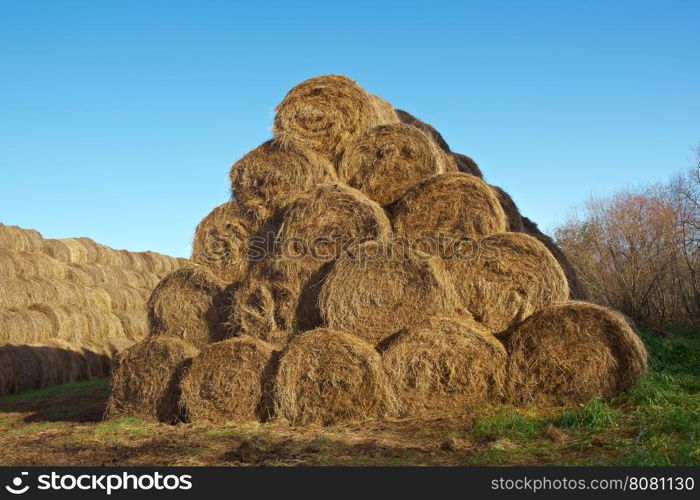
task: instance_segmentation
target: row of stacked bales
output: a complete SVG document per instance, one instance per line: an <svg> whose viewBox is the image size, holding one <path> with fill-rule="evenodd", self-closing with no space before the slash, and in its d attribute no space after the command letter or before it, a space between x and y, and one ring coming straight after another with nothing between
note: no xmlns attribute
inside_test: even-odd
<svg viewBox="0 0 700 500"><path fill-rule="evenodd" d="M0 395L109 374L112 359L117 353L145 337L148 332L146 303L152 291L163 277L182 266L184 261L151 252L129 252L100 245L87 238L65 239L44 239L38 231L0 224Z"/></svg>
<svg viewBox="0 0 700 500"><path fill-rule="evenodd" d="M367 92L347 77L332 75L309 79L292 89L277 108L273 139L251 151L230 168L233 200L214 209L196 228L190 265L165 277L149 300L150 337L126 351L114 376L108 415L131 415L163 421L244 421L282 418L296 424L327 424L344 420L463 413L485 403L506 401L518 404L581 403L596 395L610 397L629 388L646 369L646 351L628 322L618 313L581 301L584 292L563 253L524 216L504 190L486 183L479 167L470 157L453 152L436 129Z"/></svg>

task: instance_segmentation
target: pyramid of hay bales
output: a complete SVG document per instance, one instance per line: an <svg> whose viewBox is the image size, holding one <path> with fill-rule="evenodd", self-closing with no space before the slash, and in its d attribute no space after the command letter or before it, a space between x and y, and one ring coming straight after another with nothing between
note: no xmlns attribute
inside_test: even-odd
<svg viewBox="0 0 700 500"><path fill-rule="evenodd" d="M233 197L202 220L195 231L191 263L162 280L149 299L150 337L126 351L115 374L108 412L112 416L134 415L161 421L244 421L282 418L296 424L464 412L489 402L508 401L516 404L582 402L595 395L610 397L629 388L646 369L646 351L629 324L618 313L581 301L584 292L563 253L524 216L506 192L485 182L480 168L470 157L452 152L437 130L360 87L346 76L330 75L310 79L294 87L277 107L272 139L252 150L232 166L230 176Z"/></svg>
<svg viewBox="0 0 700 500"><path fill-rule="evenodd" d="M0 224L0 395L108 374L111 368L111 360L118 352L143 339L148 333L146 303L152 291L164 276L182 266L183 260L151 252L131 252L109 248L88 238L64 239L44 239L38 231Z"/></svg>

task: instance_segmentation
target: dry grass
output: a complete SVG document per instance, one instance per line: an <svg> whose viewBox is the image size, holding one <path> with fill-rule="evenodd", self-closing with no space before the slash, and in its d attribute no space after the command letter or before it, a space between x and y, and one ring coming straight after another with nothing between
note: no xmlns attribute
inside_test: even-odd
<svg viewBox="0 0 700 500"><path fill-rule="evenodd" d="M524 228L522 220L522 217L518 208L511 196L500 187L491 185L491 189L496 193L500 204L506 217L506 227L508 232L523 232Z"/></svg>
<svg viewBox="0 0 700 500"><path fill-rule="evenodd" d="M469 156L458 153L451 153L455 161L458 171L484 179L483 178L483 174L480 168L476 162L471 158Z"/></svg>
<svg viewBox="0 0 700 500"><path fill-rule="evenodd" d="M434 141L444 152L449 153L451 152L449 145L438 131L430 125L422 121L406 111L397 109L395 111L398 118L403 123L411 125L419 129Z"/></svg>

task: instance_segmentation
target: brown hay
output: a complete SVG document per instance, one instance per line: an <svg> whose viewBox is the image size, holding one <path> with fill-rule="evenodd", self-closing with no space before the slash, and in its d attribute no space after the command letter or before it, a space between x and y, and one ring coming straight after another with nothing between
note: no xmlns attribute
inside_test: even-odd
<svg viewBox="0 0 700 500"><path fill-rule="evenodd" d="M411 416L450 412L463 412L482 404L499 400L502 396L507 357L502 344L479 324L469 319L441 318L432 317L416 326L412 326L389 338L382 347L384 367L401 402L402 414Z"/></svg>
<svg viewBox="0 0 700 500"><path fill-rule="evenodd" d="M505 342L509 357L507 389L512 402L525 405L533 403L554 404L565 403L584 404L596 396L610 398L630 388L647 369L647 354L643 343L622 315L603 307L583 302L570 302L552 306L533 315L524 322L514 327L507 337Z"/></svg>
<svg viewBox="0 0 700 500"><path fill-rule="evenodd" d="M246 208L256 220L279 217L290 204L318 184L336 180L335 169L329 160L311 151L298 148L291 144L282 145L279 141L271 140L254 149L233 165L230 172L230 177L234 198Z"/></svg>
<svg viewBox="0 0 700 500"><path fill-rule="evenodd" d="M382 125L396 123L400 122L396 111L390 103L384 99L374 94L369 94L369 98L371 102L377 122L376 125Z"/></svg>
<svg viewBox="0 0 700 500"><path fill-rule="evenodd" d="M148 314L146 309L145 308L129 310L115 311L115 315L121 324L126 338L139 341L146 337L149 332Z"/></svg>
<svg viewBox="0 0 700 500"><path fill-rule="evenodd" d="M423 133L415 127L401 123L375 127L366 132L349 145L338 166L338 175L340 180L361 191L384 207L393 204L409 189L428 177L451 170L450 159Z"/></svg>
<svg viewBox="0 0 700 500"><path fill-rule="evenodd" d="M38 277L57 278L62 279L67 277L68 271L68 266L61 262L41 253L19 252L0 249L0 278L10 279L15 278L31 278Z"/></svg>
<svg viewBox="0 0 700 500"><path fill-rule="evenodd" d="M368 199L360 192L348 186L336 183L320 185L307 196L298 200L290 206L284 218L278 233L279 248L277 257L281 260L292 260L313 271L319 268L325 263L336 259L344 249L359 242L372 240L386 241L391 231L391 225L383 209L376 203Z"/></svg>
<svg viewBox="0 0 700 500"><path fill-rule="evenodd" d="M522 220L524 232L534 237L546 246L562 268L566 276L569 286L570 294L570 298L574 300L585 300L588 296L585 287L578 277L573 267L566 256L558 246L551 238L540 231L536 223L524 216Z"/></svg>
<svg viewBox="0 0 700 500"><path fill-rule="evenodd" d="M112 378L112 391L108 402L106 418L134 417L170 423L183 420L183 415L179 404L180 396L180 382L191 360L198 354L198 350L190 344L178 338L167 336L161 336L147 339L129 348L120 354L118 364Z"/></svg>
<svg viewBox="0 0 700 500"><path fill-rule="evenodd" d="M446 153L450 153L450 148L448 144L439 132L432 126L420 120L408 112L398 109L395 110L397 116L401 122L411 125L419 129L429 137Z"/></svg>
<svg viewBox="0 0 700 500"><path fill-rule="evenodd" d="M34 343L53 336L54 326L50 319L40 311L36 310L10 310L0 309L0 344L5 343Z"/></svg>
<svg viewBox="0 0 700 500"><path fill-rule="evenodd" d="M441 260L405 246L399 242L384 245L369 241L337 261L326 277L321 289L318 303L323 324L332 329L352 333L374 345L402 329L422 320L427 316L451 316L466 313L460 310L458 299L450 279Z"/></svg>
<svg viewBox="0 0 700 500"><path fill-rule="evenodd" d="M0 223L0 249L8 250L18 252L35 252L40 251L43 245L43 239L41 235L38 231L31 229L26 229L15 226L8 226Z"/></svg>
<svg viewBox="0 0 700 500"><path fill-rule="evenodd" d="M372 346L351 335L324 328L319 328L296 336L281 354L275 385L275 412L277 416L299 425L318 423L326 425L339 421L378 418L397 415L397 405L383 370L380 356Z"/></svg>
<svg viewBox="0 0 700 500"><path fill-rule="evenodd" d="M393 228L396 233L413 241L422 240L436 242L445 237L456 240L463 238L504 232L506 228L506 217L499 203L496 193L483 181L473 176L456 172L435 176L426 180L412 189L398 202L393 211Z"/></svg>
<svg viewBox="0 0 700 500"><path fill-rule="evenodd" d="M5 280L0 288L0 308L14 309L18 310L26 308L33 304L44 303L56 303L98 310L108 312L110 308L109 298L103 291L90 287L84 287L66 280L39 277L27 279L11 279Z"/></svg>
<svg viewBox="0 0 700 500"><path fill-rule="evenodd" d="M265 409L270 407L266 402L269 397L264 379L265 370L271 361L274 351L273 346L256 338L244 336L219 342L208 346L195 357L182 382L181 387L182 392L181 401L190 421L206 421L218 423L235 422L243 422L266 419L270 416Z"/></svg>
<svg viewBox="0 0 700 500"><path fill-rule="evenodd" d="M193 265L175 271L162 280L153 292L148 302L148 313L151 335L168 335L182 338L200 348L224 338L222 305L224 284L205 268Z"/></svg>
<svg viewBox="0 0 700 500"><path fill-rule="evenodd" d="M501 188L497 186L490 185L491 189L496 193L500 204L506 216L507 228L507 232L523 232L523 228L522 217L518 208L511 196Z"/></svg>
<svg viewBox="0 0 700 500"><path fill-rule="evenodd" d="M129 310L138 308L144 306L150 295L149 291L136 288L129 286L123 286L104 283L89 288L96 293L100 293L106 296L110 309L114 311Z"/></svg>
<svg viewBox="0 0 700 500"><path fill-rule="evenodd" d="M292 88L278 106L273 129L276 138L284 145L294 144L299 147L313 151L333 162L337 161L345 149L348 143L371 127L381 124L386 120L385 116L378 115L377 101L372 99L369 94L354 81L342 75L324 75L309 79Z"/></svg>
<svg viewBox="0 0 700 500"><path fill-rule="evenodd" d="M235 283L242 279L249 267L248 252L249 239L255 229L255 224L238 202L227 202L217 207L199 223L196 229L193 241L191 261L208 269L220 279L228 283Z"/></svg>
<svg viewBox="0 0 700 500"><path fill-rule="evenodd" d="M502 233L481 238L478 242L476 255L457 256L445 262L463 306L471 312L475 319L496 335L501 335L513 324L523 320L535 312L556 303L565 301L568 297L568 288L565 276L559 265L543 245L533 238L522 233Z"/></svg>
<svg viewBox="0 0 700 500"><path fill-rule="evenodd" d="M451 153L458 171L484 179L483 178L483 174L477 163L471 158L465 155L457 153Z"/></svg>

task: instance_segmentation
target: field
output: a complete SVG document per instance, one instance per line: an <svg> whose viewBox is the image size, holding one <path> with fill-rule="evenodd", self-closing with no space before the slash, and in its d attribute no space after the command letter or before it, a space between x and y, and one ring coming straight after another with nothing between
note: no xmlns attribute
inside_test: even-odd
<svg viewBox="0 0 700 500"><path fill-rule="evenodd" d="M651 355L651 371L628 393L608 403L597 399L578 409L548 408L519 409L503 406L483 408L478 414L422 420L375 421L320 427L292 427L283 423L212 426L185 424L173 426L143 422L133 418L105 422L101 421L108 393L108 380L101 378L0 397L0 465L336 465L351 466L378 465L700 465L700 337L696 332L674 331L665 336L643 330L642 335Z"/></svg>

